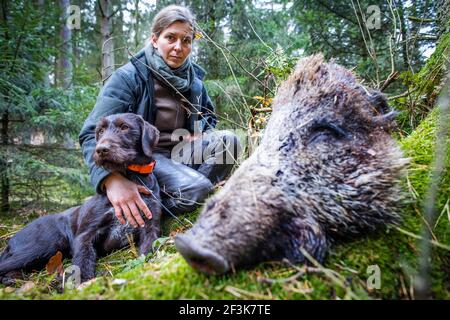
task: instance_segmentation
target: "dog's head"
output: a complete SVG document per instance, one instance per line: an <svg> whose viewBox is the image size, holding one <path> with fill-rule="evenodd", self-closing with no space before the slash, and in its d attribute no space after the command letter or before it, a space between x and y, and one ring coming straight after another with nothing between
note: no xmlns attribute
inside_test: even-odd
<svg viewBox="0 0 450 320"><path fill-rule="evenodd" d="M101 118L98 122L96 127L95 134L97 143L94 152L94 160L97 165L105 168L111 171L125 172L128 165L135 164L139 165L148 163L152 161L152 153L155 146L157 145L159 137L159 132L155 127L144 120L141 116L131 113L120 113Z"/></svg>

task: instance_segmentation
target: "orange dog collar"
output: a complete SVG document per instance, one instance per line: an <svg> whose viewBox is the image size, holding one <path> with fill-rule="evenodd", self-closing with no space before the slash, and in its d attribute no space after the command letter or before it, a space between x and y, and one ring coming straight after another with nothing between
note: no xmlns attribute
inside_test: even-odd
<svg viewBox="0 0 450 320"><path fill-rule="evenodd" d="M149 174L153 172L156 162L155 160L150 163L141 165L137 164L132 164L127 167L129 170L142 174Z"/></svg>

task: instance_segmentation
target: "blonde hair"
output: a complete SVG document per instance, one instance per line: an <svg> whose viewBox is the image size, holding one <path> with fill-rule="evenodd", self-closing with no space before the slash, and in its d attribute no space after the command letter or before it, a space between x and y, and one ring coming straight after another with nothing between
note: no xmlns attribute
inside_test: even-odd
<svg viewBox="0 0 450 320"><path fill-rule="evenodd" d="M191 25L194 37L196 33L195 26L195 18L189 8L182 6L174 5L170 5L160 10L154 18L152 23L151 32L154 33L157 37L168 27L175 22L183 22Z"/></svg>

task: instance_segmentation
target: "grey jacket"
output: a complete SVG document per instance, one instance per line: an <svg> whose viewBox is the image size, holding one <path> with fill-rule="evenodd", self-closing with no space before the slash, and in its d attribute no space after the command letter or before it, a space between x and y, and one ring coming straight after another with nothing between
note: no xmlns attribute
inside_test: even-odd
<svg viewBox="0 0 450 320"><path fill-rule="evenodd" d="M142 49L126 64L115 71L107 81L101 90L93 110L87 118L79 135L79 140L86 163L89 166L91 182L97 192L101 193L100 187L103 179L110 174L108 171L95 165L93 158L93 153L96 145L95 136L95 129L97 121L102 117L112 114L118 113L131 112L141 115L145 120L152 124L155 122L156 109L154 102L154 87L152 71L148 68L144 52ZM190 106L192 112L186 129L193 132L196 120L202 132L216 127L217 120L212 102L202 82L205 72L200 66L194 64L194 68L196 73L196 77L190 90L184 95L194 107ZM199 110L201 115L197 114Z"/></svg>

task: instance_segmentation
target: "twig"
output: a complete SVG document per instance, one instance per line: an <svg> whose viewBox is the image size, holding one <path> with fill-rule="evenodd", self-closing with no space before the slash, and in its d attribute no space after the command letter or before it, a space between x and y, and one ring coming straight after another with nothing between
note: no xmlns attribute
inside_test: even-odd
<svg viewBox="0 0 450 320"><path fill-rule="evenodd" d="M444 206L444 207L441 212L441 213L436 221L435 225L434 225L433 229L435 229L439 223L439 222L445 211L447 212L449 221L450 221L450 217L449 204L450 198L448 198L445 205Z"/></svg>
<svg viewBox="0 0 450 320"><path fill-rule="evenodd" d="M324 268L321 264L308 253L305 249L301 248L300 249L301 253L305 256L305 258L318 268L321 269L324 274L333 282L344 289L348 295L350 297L354 299L359 299L359 297L353 293L351 289L340 279L336 276L336 274L340 276L337 272L331 269Z"/></svg>
<svg viewBox="0 0 450 320"><path fill-rule="evenodd" d="M266 108L252 108L252 111L256 113L261 113L272 112L273 110L272 108L268 107Z"/></svg>
<svg viewBox="0 0 450 320"><path fill-rule="evenodd" d="M251 292L238 288L230 286L226 286L224 290L230 293L239 298L243 295L249 296L254 298L264 300L269 300L273 298L270 296L262 295L257 293Z"/></svg>
<svg viewBox="0 0 450 320"><path fill-rule="evenodd" d="M412 93L418 90L417 86L416 88L411 89L407 89L409 90L401 94L393 96L388 97L388 100L393 100L407 96L408 96Z"/></svg>
<svg viewBox="0 0 450 320"><path fill-rule="evenodd" d="M389 76L384 82L382 86L381 86L379 90L382 91L383 91L393 82L398 78L399 74L399 72L397 71L393 71Z"/></svg>
<svg viewBox="0 0 450 320"><path fill-rule="evenodd" d="M436 21L435 19L425 18L420 18L412 16L409 16L406 18L414 22L419 22L424 23L422 22L428 23L432 23Z"/></svg>
<svg viewBox="0 0 450 320"><path fill-rule="evenodd" d="M305 266L300 269L295 269L300 271L291 276L286 278L273 279L264 277L259 277L258 276L257 281L261 283L273 284L278 283L287 283L296 281L297 279L306 274L311 273L323 273L322 269L311 267Z"/></svg>
<svg viewBox="0 0 450 320"><path fill-rule="evenodd" d="M395 227L395 229L402 233L403 233L413 238L421 240L424 240L424 238L411 232L410 232L399 227ZM443 244L434 240L427 240L429 243L439 248L450 251L450 246Z"/></svg>

